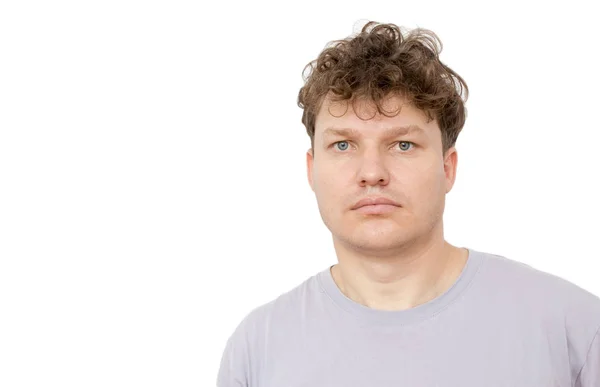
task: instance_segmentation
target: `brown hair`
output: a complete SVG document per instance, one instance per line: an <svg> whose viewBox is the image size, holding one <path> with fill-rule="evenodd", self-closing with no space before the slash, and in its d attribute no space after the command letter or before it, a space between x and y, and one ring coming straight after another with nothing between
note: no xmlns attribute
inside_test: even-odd
<svg viewBox="0 0 600 387"><path fill-rule="evenodd" d="M383 100L391 93L404 96L417 108L425 112L429 120L436 119L441 130L443 148L444 152L454 145L466 119L466 108L464 104L468 97L468 87L460 76L439 60L439 55L442 50L442 43L434 32L426 29L416 28L403 35L400 27L393 24L382 24L375 22L368 22L359 33L346 39L330 42L317 58L309 63L303 70L304 86L300 89L298 97L298 106L303 109L302 121L314 147L315 122L317 113L326 98L332 102L366 99L374 103L379 113L388 116L382 106Z"/></svg>

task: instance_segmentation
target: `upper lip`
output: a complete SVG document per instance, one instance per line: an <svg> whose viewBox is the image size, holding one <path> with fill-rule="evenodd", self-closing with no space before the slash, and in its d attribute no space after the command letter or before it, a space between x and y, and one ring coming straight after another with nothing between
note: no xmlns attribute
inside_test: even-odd
<svg viewBox="0 0 600 387"><path fill-rule="evenodd" d="M354 210L364 206L370 205L385 204L389 205L400 206L398 203L390 199L383 197L367 197L369 198L364 198L358 201L352 208L352 210Z"/></svg>

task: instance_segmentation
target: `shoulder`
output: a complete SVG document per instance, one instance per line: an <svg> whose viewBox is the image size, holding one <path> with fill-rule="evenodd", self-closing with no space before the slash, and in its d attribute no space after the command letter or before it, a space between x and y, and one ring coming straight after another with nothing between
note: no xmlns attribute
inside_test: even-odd
<svg viewBox="0 0 600 387"><path fill-rule="evenodd" d="M286 291L269 301L253 307L245 316L238 325L233 335L239 340L244 340L248 346L259 350L267 334L272 332L274 328L289 325L287 321L292 322L296 321L311 308L317 308L322 301L322 289L320 281L320 277L324 272L320 272L295 285Z"/></svg>
<svg viewBox="0 0 600 387"><path fill-rule="evenodd" d="M258 326L263 326L274 320L278 320L286 318L293 318L294 314L305 312L308 307L314 307L318 304L323 292L320 282L323 271L311 276L300 283L295 285L271 300L255 307L248 313L242 323L249 329L255 328Z"/></svg>
<svg viewBox="0 0 600 387"><path fill-rule="evenodd" d="M585 345L590 343L600 326L600 297L574 283L567 280L557 275L540 270L530 265L499 255L487 253L481 253L484 259L481 269L478 289L483 291L489 297L502 303L516 312L520 312L559 324L568 336L577 336Z"/></svg>
<svg viewBox="0 0 600 387"><path fill-rule="evenodd" d="M546 272L524 263L500 255L479 252L484 258L481 274L484 280L498 291L517 294L524 299L543 303L556 305L566 309L581 308L597 317L600 325L600 297L577 285L557 275Z"/></svg>
<svg viewBox="0 0 600 387"><path fill-rule="evenodd" d="M221 360L217 382L217 386L252 385L252 380L260 380L260 371L264 365L268 342L273 335L278 336L277 328L290 327L291 323L299 321L299 316L306 311L305 306L311 304L310 299L316 298L315 292L320 293L320 287L317 274L270 301L254 307L241 319L228 339Z"/></svg>

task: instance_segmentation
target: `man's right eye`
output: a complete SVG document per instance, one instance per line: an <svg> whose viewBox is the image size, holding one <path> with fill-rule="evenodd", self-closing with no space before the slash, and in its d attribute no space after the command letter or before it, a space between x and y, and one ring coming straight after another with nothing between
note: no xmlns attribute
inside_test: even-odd
<svg viewBox="0 0 600 387"><path fill-rule="evenodd" d="M347 141L339 141L335 143L334 142L334 147L337 147L338 150L343 151L347 150L349 146L349 145Z"/></svg>

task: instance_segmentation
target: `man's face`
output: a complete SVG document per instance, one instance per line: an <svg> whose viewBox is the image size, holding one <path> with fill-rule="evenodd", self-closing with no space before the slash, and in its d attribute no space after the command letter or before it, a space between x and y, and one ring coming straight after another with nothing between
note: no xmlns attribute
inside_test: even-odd
<svg viewBox="0 0 600 387"><path fill-rule="evenodd" d="M428 123L424 113L410 105L402 98L394 96L387 99L384 108L390 112L395 112L400 104L401 110L396 116L390 117L377 114L373 103L355 103L356 113L350 103L330 104L327 99L317 115L313 149L307 152L308 180L315 194L322 219L331 232L335 241L354 249L381 254L392 253L417 241L425 240L436 230L440 230L445 203L445 195L453 187L457 161L456 150L452 148L443 154L441 132L435 119ZM357 202L366 198L384 198L393 200L397 205L372 205L356 208ZM414 129L406 130L410 125Z"/></svg>

